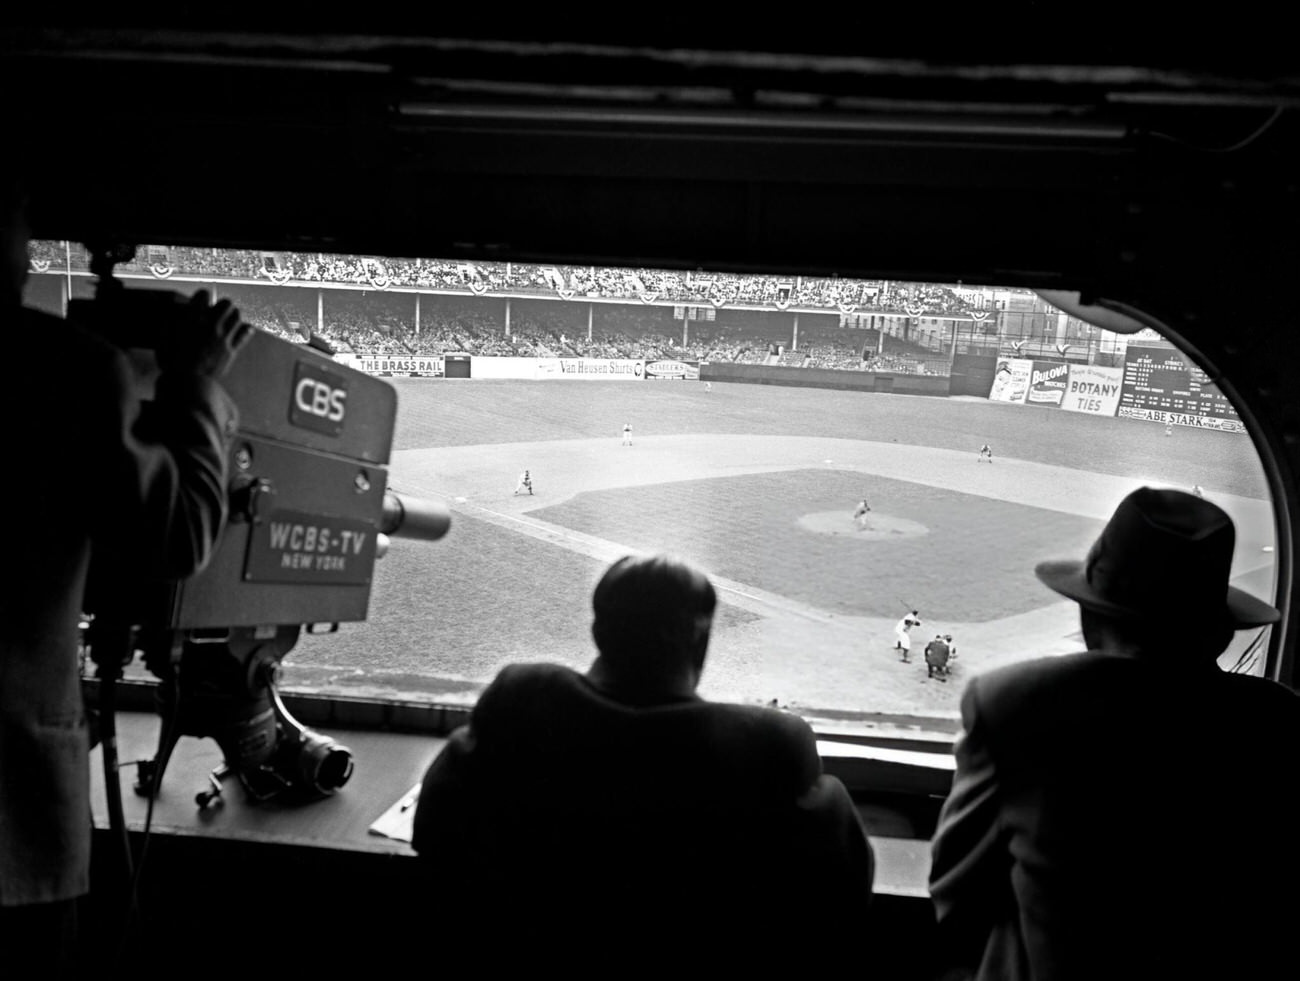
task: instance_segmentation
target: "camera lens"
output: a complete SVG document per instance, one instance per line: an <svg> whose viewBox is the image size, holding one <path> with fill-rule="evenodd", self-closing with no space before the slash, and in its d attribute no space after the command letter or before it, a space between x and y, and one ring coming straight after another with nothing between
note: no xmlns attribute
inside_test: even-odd
<svg viewBox="0 0 1300 981"><path fill-rule="evenodd" d="M306 730L297 765L303 782L321 794L331 794L346 783L352 774L353 764L351 751L332 739Z"/></svg>
<svg viewBox="0 0 1300 981"><path fill-rule="evenodd" d="M317 769L316 783L322 790L333 791L344 785L350 777L353 769L353 761L350 751L340 746L334 746L327 749Z"/></svg>

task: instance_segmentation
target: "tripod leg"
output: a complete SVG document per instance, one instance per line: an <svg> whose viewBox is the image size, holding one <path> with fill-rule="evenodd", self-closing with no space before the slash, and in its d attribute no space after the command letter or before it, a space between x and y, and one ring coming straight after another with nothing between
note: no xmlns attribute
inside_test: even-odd
<svg viewBox="0 0 1300 981"><path fill-rule="evenodd" d="M156 796L167 764L179 738L180 695L179 674L183 646L182 635L174 631L157 643L151 644L145 651L146 664L162 683L159 689L161 727L157 752L153 760L141 762L138 767L135 791L142 796Z"/></svg>

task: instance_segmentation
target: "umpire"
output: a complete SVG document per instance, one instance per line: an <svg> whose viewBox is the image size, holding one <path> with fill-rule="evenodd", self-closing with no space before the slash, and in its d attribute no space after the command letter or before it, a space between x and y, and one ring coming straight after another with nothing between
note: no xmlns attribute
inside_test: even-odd
<svg viewBox="0 0 1300 981"><path fill-rule="evenodd" d="M935 638L927 644L924 653L927 666L928 678L938 677L942 681L947 682L948 664L950 653L950 649L943 636L937 634Z"/></svg>

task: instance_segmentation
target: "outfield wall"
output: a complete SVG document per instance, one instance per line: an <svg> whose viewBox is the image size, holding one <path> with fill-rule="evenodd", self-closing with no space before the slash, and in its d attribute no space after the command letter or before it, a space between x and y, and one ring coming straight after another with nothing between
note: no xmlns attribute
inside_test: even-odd
<svg viewBox="0 0 1300 981"><path fill-rule="evenodd" d="M704 362L698 363L664 359L652 361L621 359L488 357L476 355L463 359L468 362L468 378L540 380L545 379L642 381L648 379L718 381L885 393L947 396L950 389L948 376L898 374L818 368ZM442 357L361 356L340 352L334 359L372 375L444 378L450 376Z"/></svg>
<svg viewBox="0 0 1300 981"><path fill-rule="evenodd" d="M655 361L648 366L646 361L634 359L552 358L497 357L456 355L427 357L401 356L363 356L347 353L335 354L335 360L369 374L378 375L439 378L452 376L446 367L447 360L455 358L462 366L463 374L457 373L457 377L484 379L540 380L547 379L640 381L648 377L688 377L694 366L674 361Z"/></svg>
<svg viewBox="0 0 1300 981"><path fill-rule="evenodd" d="M987 398L992 388L998 359L992 355L978 355L958 353L954 357L950 373L950 394L972 396Z"/></svg>
<svg viewBox="0 0 1300 981"><path fill-rule="evenodd" d="M699 372L700 380L872 392L948 396L950 379L946 376L897 374L817 368L803 368L783 366L701 362Z"/></svg>

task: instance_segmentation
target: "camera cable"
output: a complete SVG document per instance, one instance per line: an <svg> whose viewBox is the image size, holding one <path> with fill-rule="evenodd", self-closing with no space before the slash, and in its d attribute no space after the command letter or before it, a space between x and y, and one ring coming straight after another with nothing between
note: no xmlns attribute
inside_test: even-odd
<svg viewBox="0 0 1300 981"><path fill-rule="evenodd" d="M159 745L161 749L159 755L138 782L137 787L143 787L147 794L146 813L139 855L135 860L131 874L124 922L114 960L115 965L119 965L141 923L140 885L148 854L155 803L164 773L171 756L170 747L174 745L180 710L180 691L179 682L180 662L178 654L171 661L172 683L166 686L171 702L170 711L163 713L164 723Z"/></svg>

